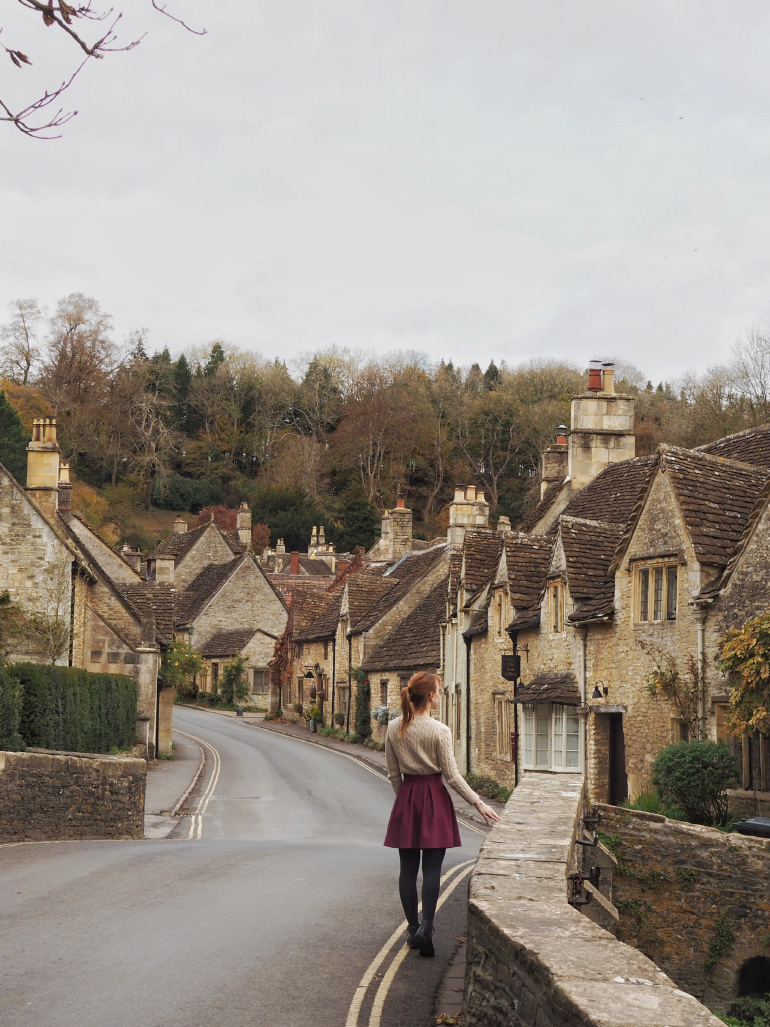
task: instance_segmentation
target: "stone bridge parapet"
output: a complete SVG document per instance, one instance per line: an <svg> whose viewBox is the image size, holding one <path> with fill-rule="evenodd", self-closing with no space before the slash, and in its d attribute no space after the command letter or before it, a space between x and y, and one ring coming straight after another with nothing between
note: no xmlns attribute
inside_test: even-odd
<svg viewBox="0 0 770 1027"><path fill-rule="evenodd" d="M470 884L467 963L463 1022L466 1027L722 1027L721 1022L692 996L680 990L648 957L618 940L567 902L567 876L577 868L575 837L584 809L584 781L576 775L525 774L506 806L503 816L484 841Z"/></svg>

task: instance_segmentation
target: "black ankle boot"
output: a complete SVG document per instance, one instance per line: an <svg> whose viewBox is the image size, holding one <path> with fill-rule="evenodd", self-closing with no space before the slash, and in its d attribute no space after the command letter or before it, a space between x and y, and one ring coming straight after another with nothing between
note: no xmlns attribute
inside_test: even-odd
<svg viewBox="0 0 770 1027"><path fill-rule="evenodd" d="M432 938L433 932L433 925L431 921L423 920L416 932L414 936L415 947L418 948L420 955L426 957L433 957L435 954Z"/></svg>
<svg viewBox="0 0 770 1027"><path fill-rule="evenodd" d="M407 944L410 949L415 949L419 946L415 940L415 936L418 929L418 925L408 925L407 930Z"/></svg>

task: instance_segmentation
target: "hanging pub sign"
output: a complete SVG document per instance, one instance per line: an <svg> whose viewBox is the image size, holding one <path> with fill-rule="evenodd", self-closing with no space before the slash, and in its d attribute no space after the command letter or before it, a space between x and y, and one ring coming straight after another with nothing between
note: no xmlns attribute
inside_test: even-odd
<svg viewBox="0 0 770 1027"><path fill-rule="evenodd" d="M502 660L501 675L505 680L514 682L518 680L520 671L520 658L517 653L512 655L503 655Z"/></svg>

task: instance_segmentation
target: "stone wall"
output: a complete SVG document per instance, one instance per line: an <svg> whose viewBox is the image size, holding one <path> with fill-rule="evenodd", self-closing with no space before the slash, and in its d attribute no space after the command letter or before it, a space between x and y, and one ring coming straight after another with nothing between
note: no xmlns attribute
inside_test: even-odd
<svg viewBox="0 0 770 1027"><path fill-rule="evenodd" d="M470 882L468 941L463 1023L467 1027L720 1027L720 1021L688 994L682 992L645 954L621 942L567 903L566 877L575 864L573 837L583 803L583 778L525 774L505 809L501 822L487 835Z"/></svg>
<svg viewBox="0 0 770 1027"><path fill-rule="evenodd" d="M222 564L230 562L235 556L213 521L182 559L175 564L174 573L174 583L178 591L185 589L204 568L211 564Z"/></svg>
<svg viewBox="0 0 770 1027"><path fill-rule="evenodd" d="M144 813L146 761L134 758L32 751L21 753L0 751L0 842L109 838L113 839L142 838L144 833Z"/></svg>
<svg viewBox="0 0 770 1027"><path fill-rule="evenodd" d="M620 914L619 936L641 949L686 990L714 1009L725 1011L738 993L739 970L747 960L768 955L767 942L770 925L770 841L672 821L658 815L603 806L602 826L619 861L619 871L613 883L613 899Z"/></svg>

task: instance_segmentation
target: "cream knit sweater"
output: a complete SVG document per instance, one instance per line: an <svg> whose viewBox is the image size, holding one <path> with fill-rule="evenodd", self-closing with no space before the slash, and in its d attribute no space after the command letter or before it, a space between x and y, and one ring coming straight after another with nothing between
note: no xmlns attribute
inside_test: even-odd
<svg viewBox="0 0 770 1027"><path fill-rule="evenodd" d="M397 795L401 786L403 775L423 775L442 772L446 782L465 800L474 805L479 801L479 797L468 785L460 774L454 757L451 733L449 727L429 715L416 717L408 726L403 736L398 736L403 717L398 717L389 723L386 736L385 749L389 779Z"/></svg>

